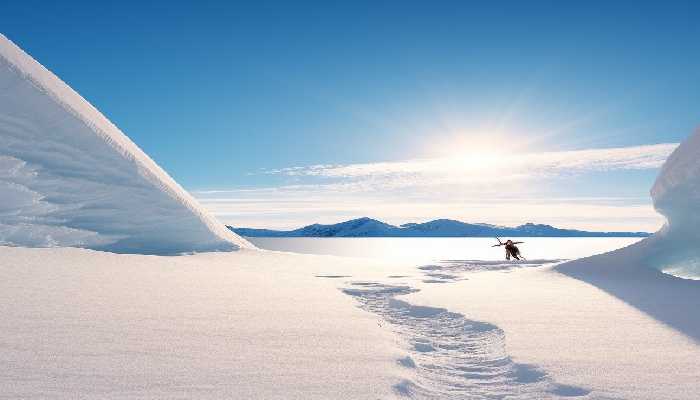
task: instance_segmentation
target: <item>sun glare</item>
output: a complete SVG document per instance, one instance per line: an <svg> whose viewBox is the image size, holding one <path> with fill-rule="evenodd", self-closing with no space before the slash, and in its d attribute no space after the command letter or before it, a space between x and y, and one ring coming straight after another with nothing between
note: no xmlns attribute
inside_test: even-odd
<svg viewBox="0 0 700 400"><path fill-rule="evenodd" d="M492 163L493 161L507 157L512 154L522 153L525 147L522 141L515 135L508 135L500 133L481 133L461 133L449 135L441 140L437 140L433 147L434 155L439 157L454 158L462 159L464 164L469 164L477 167L481 163Z"/></svg>
<svg viewBox="0 0 700 400"><path fill-rule="evenodd" d="M505 153L496 151L492 149L486 150L485 148L483 151L475 152L469 152L461 154L462 155L447 158L449 164L457 171L476 171L486 169L490 169L503 163L505 155Z"/></svg>

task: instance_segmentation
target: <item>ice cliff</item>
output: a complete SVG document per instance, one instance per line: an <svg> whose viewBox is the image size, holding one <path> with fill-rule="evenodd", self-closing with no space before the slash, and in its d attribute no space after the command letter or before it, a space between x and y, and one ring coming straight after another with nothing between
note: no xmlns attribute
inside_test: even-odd
<svg viewBox="0 0 700 400"><path fill-rule="evenodd" d="M229 250L252 246L211 216L175 181L100 112L62 81L5 37L0 36L0 244L39 247L69 246L121 252L164 254L200 251Z"/></svg>

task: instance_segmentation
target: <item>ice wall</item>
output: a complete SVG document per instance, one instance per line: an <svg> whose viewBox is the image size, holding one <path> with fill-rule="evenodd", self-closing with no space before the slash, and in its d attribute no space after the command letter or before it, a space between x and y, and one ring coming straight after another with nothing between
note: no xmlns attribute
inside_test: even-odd
<svg viewBox="0 0 700 400"><path fill-rule="evenodd" d="M668 219L665 225L650 242L652 251L649 252L650 261L658 268L678 276L700 279L700 252L696 249L700 243L700 128L671 154L663 166L651 190L651 194L655 209Z"/></svg>
<svg viewBox="0 0 700 400"><path fill-rule="evenodd" d="M651 279L658 279L652 272L656 269L678 277L694 279L700 279L700 252L698 246L700 239L700 129L677 147L664 164L651 190L651 195L655 209L666 217L666 222L662 228L652 236L630 246L608 253L577 260L560 265L557 269L568 274L587 280L616 276L623 280L633 280L645 276Z"/></svg>
<svg viewBox="0 0 700 400"><path fill-rule="evenodd" d="M177 183L101 113L57 77L0 34L0 244L37 247L60 246L82 247L119 252L162 254L201 251L230 250L252 246L210 215Z"/></svg>
<svg viewBox="0 0 700 400"><path fill-rule="evenodd" d="M696 235L697 223L700 219L700 215L697 211L700 204L700 129L687 139L672 153L664 164L651 190L651 194L655 208L667 218L668 226L674 230L688 230L690 234ZM694 226L696 229L688 229Z"/></svg>

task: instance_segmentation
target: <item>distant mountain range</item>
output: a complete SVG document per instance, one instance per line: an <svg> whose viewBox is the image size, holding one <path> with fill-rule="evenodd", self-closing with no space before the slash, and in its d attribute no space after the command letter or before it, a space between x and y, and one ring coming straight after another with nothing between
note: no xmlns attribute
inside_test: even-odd
<svg viewBox="0 0 700 400"><path fill-rule="evenodd" d="M227 227L238 234L250 237L492 237L496 236L513 237L645 237L651 235L646 232L595 232L556 228L549 225L528 223L515 227L509 227L480 223L466 223L459 221L447 219L440 219L422 223L409 223L398 226L392 225L373 219L366 217L329 225L315 224L293 230L285 231L264 229Z"/></svg>

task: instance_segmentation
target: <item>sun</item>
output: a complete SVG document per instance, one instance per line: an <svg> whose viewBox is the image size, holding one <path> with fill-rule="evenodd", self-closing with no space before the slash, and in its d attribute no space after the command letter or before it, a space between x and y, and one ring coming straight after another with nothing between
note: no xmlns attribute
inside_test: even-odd
<svg viewBox="0 0 700 400"><path fill-rule="evenodd" d="M490 163L496 160L502 159L515 154L522 154L525 150L524 141L519 136L500 133L482 132L473 133L471 132L462 132L454 134L445 135L433 143L432 150L433 156L441 158L461 159L464 164L469 164L477 168L481 163Z"/></svg>
<svg viewBox="0 0 700 400"><path fill-rule="evenodd" d="M464 152L458 155L442 158L443 162L451 167L456 172L463 171L473 173L480 170L491 170L498 166L502 166L508 159L505 153L489 149L485 149L481 151L469 152Z"/></svg>

